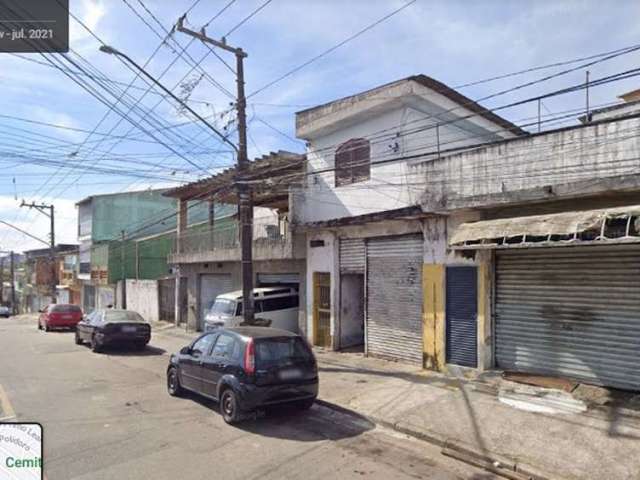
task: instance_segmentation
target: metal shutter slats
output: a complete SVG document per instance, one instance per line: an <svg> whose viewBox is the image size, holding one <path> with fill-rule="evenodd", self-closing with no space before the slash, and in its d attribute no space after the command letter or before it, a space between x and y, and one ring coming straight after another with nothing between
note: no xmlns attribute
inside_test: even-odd
<svg viewBox="0 0 640 480"><path fill-rule="evenodd" d="M604 386L632 389L640 389L640 268L640 245L625 245L621 246L591 246L497 251L495 320L496 338L496 360L499 367L516 371L565 376Z"/></svg>
<svg viewBox="0 0 640 480"><path fill-rule="evenodd" d="M354 273L363 274L365 269L365 264L366 260L365 253L365 240L360 238L358 239L340 239L340 250L339 254L340 258L340 273Z"/></svg>
<svg viewBox="0 0 640 480"><path fill-rule="evenodd" d="M366 252L367 256L367 347L370 354L377 356L401 360L422 365L422 305L423 301L422 282L423 242L421 234L371 239L367 242Z"/></svg>
<svg viewBox="0 0 640 480"><path fill-rule="evenodd" d="M448 267L446 271L446 351L447 363L470 367L477 367L477 268L469 266L461 267Z"/></svg>

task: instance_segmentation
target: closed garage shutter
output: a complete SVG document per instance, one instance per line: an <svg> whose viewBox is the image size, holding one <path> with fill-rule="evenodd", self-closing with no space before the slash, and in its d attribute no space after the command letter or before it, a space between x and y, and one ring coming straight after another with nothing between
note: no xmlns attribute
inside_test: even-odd
<svg viewBox="0 0 640 480"><path fill-rule="evenodd" d="M498 367L509 370L564 376L600 385L630 389L640 389L640 268L640 245L542 248L497 251L495 327L496 331L496 358Z"/></svg>
<svg viewBox="0 0 640 480"><path fill-rule="evenodd" d="M383 357L402 360L422 365L422 306L423 302L422 281L423 243L421 234L370 239L367 243L367 347L369 354Z"/></svg>
<svg viewBox="0 0 640 480"><path fill-rule="evenodd" d="M354 273L363 274L364 272L366 259L365 256L365 243L364 239L340 239L340 273Z"/></svg>
<svg viewBox="0 0 640 480"><path fill-rule="evenodd" d="M200 276L200 302L199 300L200 309L198 321L198 329L202 330L206 313L213 303L218 295L232 291L231 274L204 274Z"/></svg>

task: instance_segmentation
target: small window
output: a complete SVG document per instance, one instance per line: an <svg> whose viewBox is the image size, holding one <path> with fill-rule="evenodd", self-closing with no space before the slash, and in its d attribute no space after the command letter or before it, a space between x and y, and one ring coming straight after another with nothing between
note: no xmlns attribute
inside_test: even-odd
<svg viewBox="0 0 640 480"><path fill-rule="evenodd" d="M221 334L218 338L216 342L212 352L212 356L220 357L229 359L234 360L239 360L240 356L240 346L237 340L233 336L226 334Z"/></svg>
<svg viewBox="0 0 640 480"><path fill-rule="evenodd" d="M349 140L338 147L335 154L335 187L361 182L370 179L370 145L368 140L361 138Z"/></svg>
<svg viewBox="0 0 640 480"><path fill-rule="evenodd" d="M254 300L254 313L260 313L263 311L262 304L263 300ZM236 316L242 316L243 314L243 307L242 309L243 302L239 300L236 312Z"/></svg>
<svg viewBox="0 0 640 480"><path fill-rule="evenodd" d="M263 299L263 311L266 312L294 308L298 308L298 296L290 296L273 298Z"/></svg>
<svg viewBox="0 0 640 480"><path fill-rule="evenodd" d="M201 354L207 354L209 351L214 339L215 339L215 334L206 334L198 339L192 346L192 350L194 353L197 352Z"/></svg>

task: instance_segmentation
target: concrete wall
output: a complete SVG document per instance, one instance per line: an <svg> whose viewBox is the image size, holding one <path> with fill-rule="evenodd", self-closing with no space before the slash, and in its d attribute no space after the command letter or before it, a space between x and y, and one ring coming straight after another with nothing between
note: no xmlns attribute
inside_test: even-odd
<svg viewBox="0 0 640 480"><path fill-rule="evenodd" d="M159 320L159 308L158 285L156 280L134 280L128 279L126 282L126 295L127 309L137 311L145 320L154 322Z"/></svg>
<svg viewBox="0 0 640 480"><path fill-rule="evenodd" d="M425 211L434 211L522 202L534 200L556 200L563 196L584 196L584 190L573 188L562 189L562 185L570 185L582 181L590 183L589 188L591 192L597 192L598 183L593 180L619 177L638 173L638 153L640 149L640 138L637 134L640 124L640 118L630 118L556 131L509 141L448 156L440 160L428 159L412 165L415 177L422 175L425 180L423 197L421 202ZM616 185L602 184L601 191L615 189ZM516 194L529 191L529 196L519 198ZM540 189L539 198L534 197L535 189Z"/></svg>
<svg viewBox="0 0 640 480"><path fill-rule="evenodd" d="M511 137L510 133L482 118L477 117L440 126L436 134L436 125L471 113L462 108L452 112L447 111L459 107L448 99L425 88L410 82L375 98L366 98L361 102L354 100L348 105L329 106L319 113L302 112L297 119L297 134L308 141L307 181L304 189L294 194L291 222L302 223L345 217L401 208L418 203L421 198L425 180L424 171L410 167L413 160L385 162L399 157L432 154L429 158L433 158L439 143L443 149ZM352 138L370 138L371 180L335 188L335 171L323 171L334 167L335 150L339 145ZM396 101L388 101L395 95Z"/></svg>

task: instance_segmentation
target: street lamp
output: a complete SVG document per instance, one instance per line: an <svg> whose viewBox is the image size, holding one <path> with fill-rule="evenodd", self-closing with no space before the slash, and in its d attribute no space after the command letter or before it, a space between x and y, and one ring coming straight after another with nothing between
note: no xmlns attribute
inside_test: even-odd
<svg viewBox="0 0 640 480"><path fill-rule="evenodd" d="M238 147L232 142L228 140L226 136L219 131L208 122L200 115L179 98L152 76L143 68L127 55L112 47L107 45L101 45L99 48L100 51L111 55L115 55L122 58L132 65L156 85L204 124L226 143L232 147L237 155L238 151Z"/></svg>

